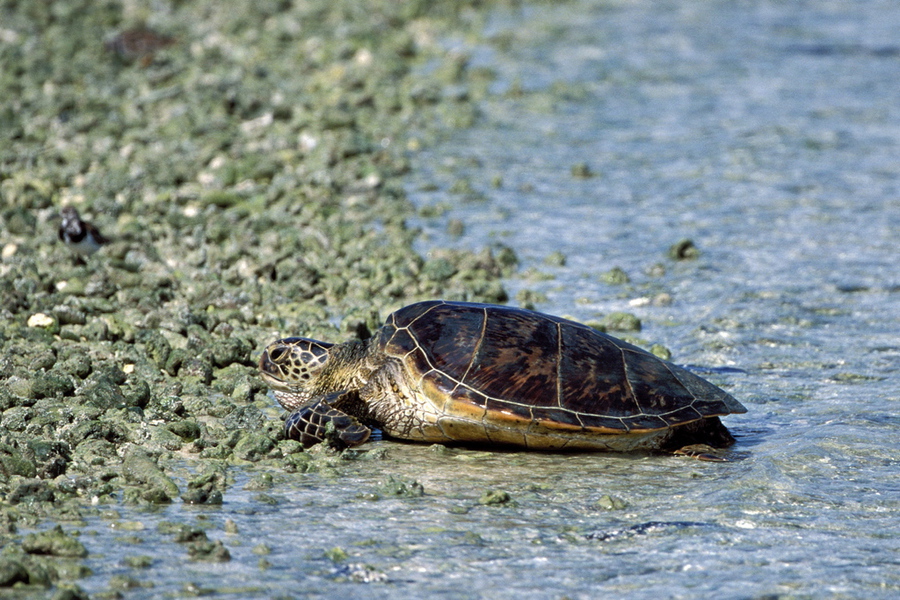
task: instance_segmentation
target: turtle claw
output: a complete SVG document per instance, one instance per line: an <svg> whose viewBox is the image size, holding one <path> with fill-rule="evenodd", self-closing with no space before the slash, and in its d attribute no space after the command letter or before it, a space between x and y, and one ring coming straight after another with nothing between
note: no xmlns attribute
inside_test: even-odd
<svg viewBox="0 0 900 600"><path fill-rule="evenodd" d="M299 441L306 449L323 441L341 449L359 445L367 441L371 432L369 428L361 424L354 418L322 401L301 408L289 415L285 423L285 437Z"/></svg>
<svg viewBox="0 0 900 600"><path fill-rule="evenodd" d="M729 462L727 458L720 456L718 450L706 444L692 444L674 451L674 455L683 455L703 461L718 462Z"/></svg>

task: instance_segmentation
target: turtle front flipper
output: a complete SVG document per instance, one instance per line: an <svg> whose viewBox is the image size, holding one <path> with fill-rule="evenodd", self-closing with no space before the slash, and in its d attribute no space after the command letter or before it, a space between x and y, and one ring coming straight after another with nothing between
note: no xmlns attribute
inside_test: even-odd
<svg viewBox="0 0 900 600"><path fill-rule="evenodd" d="M328 400L338 400L343 393L329 395L320 400L299 409L289 415L285 423L285 436L298 441L306 448L322 442L327 442L331 445L342 448L360 445L369 439L371 430L356 419L331 405Z"/></svg>

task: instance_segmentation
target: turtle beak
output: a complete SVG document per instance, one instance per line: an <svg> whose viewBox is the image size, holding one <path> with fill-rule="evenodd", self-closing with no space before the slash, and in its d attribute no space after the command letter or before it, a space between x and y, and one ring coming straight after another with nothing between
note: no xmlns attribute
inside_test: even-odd
<svg viewBox="0 0 900 600"><path fill-rule="evenodd" d="M270 354L271 346L264 350L259 359L259 369L262 379L268 384L273 387L283 387L283 381L280 376L281 370L278 364L271 359Z"/></svg>

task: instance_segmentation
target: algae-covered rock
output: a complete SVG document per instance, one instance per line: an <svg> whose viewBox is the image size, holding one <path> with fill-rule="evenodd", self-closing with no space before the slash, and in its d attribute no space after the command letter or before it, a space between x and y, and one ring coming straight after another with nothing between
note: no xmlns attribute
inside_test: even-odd
<svg viewBox="0 0 900 600"><path fill-rule="evenodd" d="M505 505L511 503L512 499L509 493L501 490L487 490L478 498L478 503L482 505L491 506Z"/></svg>
<svg viewBox="0 0 900 600"><path fill-rule="evenodd" d="M604 510L622 510L628 507L627 502L617 497L606 494L598 499L594 504L594 507Z"/></svg>
<svg viewBox="0 0 900 600"><path fill-rule="evenodd" d="M149 488L158 492L152 495L153 501L160 502L166 502L179 496L179 489L176 483L158 467L152 458L138 450L134 449L127 454L122 465L122 473L127 480L133 483L144 484Z"/></svg>
<svg viewBox="0 0 900 600"><path fill-rule="evenodd" d="M624 270L618 267L614 267L614 268L602 274L600 278L603 282L612 285L622 285L630 282L630 278Z"/></svg>
<svg viewBox="0 0 900 600"><path fill-rule="evenodd" d="M144 447L152 451L156 452L165 450L174 451L180 450L184 443L184 439L163 425L148 427L149 437L144 443Z"/></svg>
<svg viewBox="0 0 900 600"><path fill-rule="evenodd" d="M600 323L605 330L616 331L640 331L642 327L640 319L631 313L621 312L611 312L603 317Z"/></svg>
<svg viewBox="0 0 900 600"><path fill-rule="evenodd" d="M111 377L109 373L99 372L95 371L85 383L79 391L79 396L84 399L85 403L104 409L126 405L125 397L115 378Z"/></svg>
<svg viewBox="0 0 900 600"><path fill-rule="evenodd" d="M171 528L166 525L165 529L171 529L171 533L174 533L174 541L178 543L184 543L200 541L207 541L208 539L206 532L202 528L181 524L172 524Z"/></svg>
<svg viewBox="0 0 900 600"><path fill-rule="evenodd" d="M29 554L49 555L63 557L85 557L88 553L84 545L80 541L62 531L62 527L58 525L50 530L26 535L22 542L22 549Z"/></svg>
<svg viewBox="0 0 900 600"><path fill-rule="evenodd" d="M671 259L678 260L692 260L697 258L700 256L700 252L692 240L685 238L672 245L669 249L668 254Z"/></svg>
<svg viewBox="0 0 900 600"><path fill-rule="evenodd" d="M29 480L21 483L14 487L5 499L11 504L29 503L40 502L52 502L57 498L52 484L42 480Z"/></svg>
<svg viewBox="0 0 900 600"><path fill-rule="evenodd" d="M27 458L25 454L17 448L8 444L0 443L0 481L5 481L16 474L25 477L35 477L37 473L37 469L35 463Z"/></svg>
<svg viewBox="0 0 900 600"><path fill-rule="evenodd" d="M35 410L29 406L15 406L5 410L0 418L0 427L7 431L23 431L31 420L35 415Z"/></svg>
<svg viewBox="0 0 900 600"><path fill-rule="evenodd" d="M153 330L141 330L137 337L138 340L143 343L146 354L160 369L165 368L170 354L172 350L171 344L160 332Z"/></svg>
<svg viewBox="0 0 900 600"><path fill-rule="evenodd" d="M661 344L655 343L650 347L649 351L660 359L668 361L672 359L672 354L670 350L666 347Z"/></svg>
<svg viewBox="0 0 900 600"><path fill-rule="evenodd" d="M120 423L103 419L89 419L78 423L63 432L63 436L71 446L77 446L87 439L98 439L105 440L114 444L126 441L128 437L127 429Z"/></svg>
<svg viewBox="0 0 900 600"><path fill-rule="evenodd" d="M188 555L191 560L210 562L226 562L231 560L231 556L229 551L221 542L217 540L213 542L207 540L205 541L199 541L188 543Z"/></svg>
<svg viewBox="0 0 900 600"><path fill-rule="evenodd" d="M50 600L90 600L89 594L75 584L67 583L61 583L53 594Z"/></svg>
<svg viewBox="0 0 900 600"><path fill-rule="evenodd" d="M171 432L186 442L191 442L200 438L202 434L202 428L195 420L189 419L171 422L166 424L165 427Z"/></svg>
<svg viewBox="0 0 900 600"><path fill-rule="evenodd" d="M211 352L214 364L218 367L224 367L234 363L245 364L254 364L250 356L251 349L251 345L243 339L235 337L227 337L229 338L216 340L211 345Z"/></svg>
<svg viewBox="0 0 900 600"><path fill-rule="evenodd" d="M29 584L29 575L28 571L22 562L10 557L0 556L0 587L11 587L17 583Z"/></svg>
<svg viewBox="0 0 900 600"><path fill-rule="evenodd" d="M205 358L195 357L188 355L182 362L179 369L179 375L185 382L189 383L193 381L201 384L206 387L212 382L213 376L213 366L210 361Z"/></svg>
<svg viewBox="0 0 900 600"><path fill-rule="evenodd" d="M233 450L235 457L240 459L254 462L265 458L272 450L277 442L264 433L249 431L243 432Z"/></svg>
<svg viewBox="0 0 900 600"><path fill-rule="evenodd" d="M390 476L378 486L378 491L384 495L388 496L414 498L424 496L424 487L417 481L391 476Z"/></svg>
<svg viewBox="0 0 900 600"><path fill-rule="evenodd" d="M37 476L42 479L53 479L65 473L68 465L71 460L71 452L68 444L62 441L50 441L39 439L31 439L26 444L24 455L34 462L37 472Z"/></svg>
<svg viewBox="0 0 900 600"><path fill-rule="evenodd" d="M127 385L119 388L123 395L124 403L125 407L134 407L144 409L150 402L152 395L151 386L144 380L136 379Z"/></svg>
<svg viewBox="0 0 900 600"><path fill-rule="evenodd" d="M134 569L145 569L150 567L154 562L152 556L142 555L138 555L134 556L127 556L122 559L124 565Z"/></svg>
<svg viewBox="0 0 900 600"><path fill-rule="evenodd" d="M58 363L58 367L62 372L80 379L84 379L90 375L92 368L92 362L89 355L83 351L70 349L65 358Z"/></svg>
<svg viewBox="0 0 900 600"><path fill-rule="evenodd" d="M224 471L217 470L214 470L201 474L188 482L188 489L181 497L184 502L188 504L209 504L213 505L222 504L223 500L223 493L225 489L226 480Z"/></svg>

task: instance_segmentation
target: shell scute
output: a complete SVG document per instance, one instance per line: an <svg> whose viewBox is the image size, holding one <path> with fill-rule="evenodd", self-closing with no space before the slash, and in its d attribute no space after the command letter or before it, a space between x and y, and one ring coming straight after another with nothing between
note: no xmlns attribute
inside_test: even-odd
<svg viewBox="0 0 900 600"><path fill-rule="evenodd" d="M464 381L466 385L478 390L495 400L496 408L505 408L521 415L529 414L528 408L545 406L560 407L557 380L558 363L557 336L555 322L531 319L527 313L521 314L514 312L500 314L495 310L486 311L487 319L478 352Z"/></svg>
<svg viewBox="0 0 900 600"><path fill-rule="evenodd" d="M586 327L563 324L560 329L563 337L559 355L561 379L560 394L568 408L588 414L588 426L609 427L608 420L633 415L641 411L626 378L621 349L607 336Z"/></svg>

